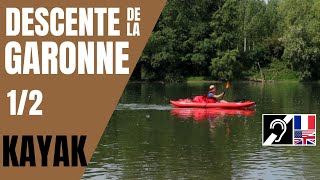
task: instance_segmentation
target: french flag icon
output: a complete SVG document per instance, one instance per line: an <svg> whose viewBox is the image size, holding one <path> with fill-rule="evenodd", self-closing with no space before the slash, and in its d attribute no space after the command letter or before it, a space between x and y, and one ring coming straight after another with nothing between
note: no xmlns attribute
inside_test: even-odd
<svg viewBox="0 0 320 180"><path fill-rule="evenodd" d="M294 129L297 130L314 130L315 128L315 115L312 115L305 114L301 115L294 115Z"/></svg>

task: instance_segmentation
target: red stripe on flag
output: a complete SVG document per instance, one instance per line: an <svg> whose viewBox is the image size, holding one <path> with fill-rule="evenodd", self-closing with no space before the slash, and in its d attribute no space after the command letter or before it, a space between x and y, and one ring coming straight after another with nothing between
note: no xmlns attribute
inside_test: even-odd
<svg viewBox="0 0 320 180"><path fill-rule="evenodd" d="M315 116L314 115L312 116L308 116L308 129L315 129Z"/></svg>

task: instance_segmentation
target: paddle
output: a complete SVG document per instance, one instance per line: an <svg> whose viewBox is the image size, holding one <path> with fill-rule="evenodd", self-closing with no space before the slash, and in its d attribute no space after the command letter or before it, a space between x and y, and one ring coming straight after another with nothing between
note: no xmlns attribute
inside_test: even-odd
<svg viewBox="0 0 320 180"><path fill-rule="evenodd" d="M227 89L229 89L230 85L229 81L227 81L225 90L221 100L223 100L225 94Z"/></svg>

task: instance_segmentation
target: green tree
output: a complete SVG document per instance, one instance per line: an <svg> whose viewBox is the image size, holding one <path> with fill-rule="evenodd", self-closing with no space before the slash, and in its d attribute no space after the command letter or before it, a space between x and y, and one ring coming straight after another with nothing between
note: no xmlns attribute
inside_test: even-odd
<svg viewBox="0 0 320 180"><path fill-rule="evenodd" d="M225 80L236 79L237 76L241 73L242 65L237 59L237 58L239 55L239 51L237 50L228 50L218 55L218 57L213 59L212 60L210 68L213 76L217 78L219 80Z"/></svg>
<svg viewBox="0 0 320 180"><path fill-rule="evenodd" d="M284 30L283 35L281 39L285 48L284 50L283 59L287 60L294 70L297 71L301 80L307 80L318 79L320 74L319 73L318 68L320 64L319 60L320 56L320 36L319 32L320 24L320 16L319 1L307 0L286 0L281 3L279 7L283 17L284 23Z"/></svg>
<svg viewBox="0 0 320 180"><path fill-rule="evenodd" d="M288 72L296 71L299 75L301 80L320 79L320 74L318 70L320 53L320 0L269 0L267 3L263 0L168 0L167 4L160 17L133 74L133 79L150 80L163 80L173 82L182 80L185 76L210 76L214 79L228 79L241 78L251 74L246 72L257 71L257 61L263 69L278 66Z"/></svg>
<svg viewBox="0 0 320 180"><path fill-rule="evenodd" d="M218 8L219 1L203 0L187 0L169 0L151 36L136 68L141 73L133 73L138 76L143 80L163 80L176 81L181 80L181 76L196 75L207 75L210 64L210 60L212 56L212 44L208 39L210 36L210 27L207 25L210 20L207 15Z"/></svg>

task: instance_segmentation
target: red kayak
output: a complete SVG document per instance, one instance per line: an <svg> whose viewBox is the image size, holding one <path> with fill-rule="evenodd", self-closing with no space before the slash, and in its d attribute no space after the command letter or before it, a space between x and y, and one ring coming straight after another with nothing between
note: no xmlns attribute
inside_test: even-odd
<svg viewBox="0 0 320 180"><path fill-rule="evenodd" d="M225 116L230 116L234 115L239 116L252 116L255 112L254 110L246 109L229 109L209 108L206 109L202 108L190 108L192 109L186 108L182 108L180 109L173 109L171 110L171 114L178 117L182 119L187 119L191 117L195 120L200 120Z"/></svg>
<svg viewBox="0 0 320 180"><path fill-rule="evenodd" d="M228 102L224 103L216 102L196 101L194 100L199 98L194 98L193 100L189 99L181 99L177 101L175 101L171 100L170 103L176 107L183 108L229 108L238 109L247 108L251 107L255 105L255 102L248 101L244 102ZM198 97L200 97L199 95Z"/></svg>

